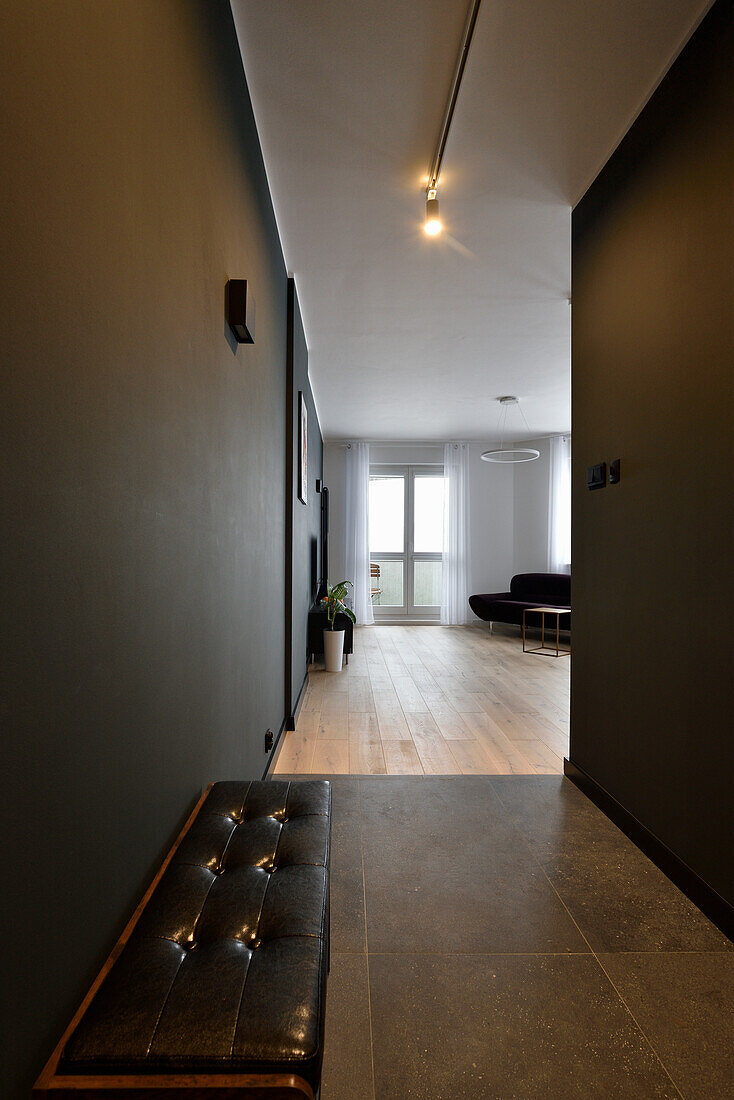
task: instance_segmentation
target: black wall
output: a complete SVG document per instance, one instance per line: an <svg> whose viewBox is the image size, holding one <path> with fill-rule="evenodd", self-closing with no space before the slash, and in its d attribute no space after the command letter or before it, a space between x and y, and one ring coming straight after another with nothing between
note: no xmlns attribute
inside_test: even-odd
<svg viewBox="0 0 734 1100"><path fill-rule="evenodd" d="M293 549L286 562L286 634L292 640L286 670L286 714L293 718L306 674L307 614L314 601L319 574L321 497L316 492L316 480L323 478L323 442L308 374L308 352L294 279L288 281L288 417L291 429L288 468L290 473L288 497L290 511L286 520L291 532L288 543ZM308 468L307 505L298 498L300 422L299 417L299 391L303 393L307 409L308 437Z"/></svg>
<svg viewBox="0 0 734 1100"><path fill-rule="evenodd" d="M718 0L622 144L573 214L573 489L574 633L571 758L724 899L734 904L734 739L730 728L734 702L730 633L734 597L732 547L734 512L730 477L734 399L734 260L734 23L731 0ZM621 484L590 493L584 486L586 465L617 457L623 462Z"/></svg>
<svg viewBox="0 0 734 1100"><path fill-rule="evenodd" d="M202 786L215 778L260 776L265 766L264 731L283 723L284 621L280 610L285 563L287 280L228 0L82 0L61 4L7 0L0 6L3 188L2 340L3 520L3 846L3 1020L0 1026L0 1091L4 1097L24 1096ZM247 277L257 301L255 346L235 346L223 320L226 278Z"/></svg>

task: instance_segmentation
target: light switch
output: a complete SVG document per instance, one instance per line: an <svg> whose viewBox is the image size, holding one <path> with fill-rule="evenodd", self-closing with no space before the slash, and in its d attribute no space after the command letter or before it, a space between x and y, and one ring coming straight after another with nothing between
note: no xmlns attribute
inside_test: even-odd
<svg viewBox="0 0 734 1100"><path fill-rule="evenodd" d="M586 481L587 487L591 490L599 489L606 486L606 463L600 463L587 468L587 474Z"/></svg>

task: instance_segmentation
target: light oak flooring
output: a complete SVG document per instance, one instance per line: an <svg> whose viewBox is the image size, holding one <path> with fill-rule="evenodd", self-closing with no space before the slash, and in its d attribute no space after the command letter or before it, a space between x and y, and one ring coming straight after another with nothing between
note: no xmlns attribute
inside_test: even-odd
<svg viewBox="0 0 734 1100"><path fill-rule="evenodd" d="M312 665L295 732L287 732L275 766L275 774L439 775L482 774L560 774L568 746L570 658L523 654L519 632L507 627L490 635L487 627L396 626L377 625L354 630L354 652L340 674L326 673L321 665Z"/></svg>

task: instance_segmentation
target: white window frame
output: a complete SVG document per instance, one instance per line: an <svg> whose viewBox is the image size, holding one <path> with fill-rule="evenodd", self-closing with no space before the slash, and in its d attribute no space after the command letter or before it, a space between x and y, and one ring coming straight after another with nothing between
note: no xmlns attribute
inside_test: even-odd
<svg viewBox="0 0 734 1100"><path fill-rule="evenodd" d="M370 560L403 561L403 607L381 605L373 602L375 620L440 621L440 605L418 606L414 605L414 562L419 561L443 561L442 551L430 552L415 552L414 547L414 497L416 476L444 476L444 467L440 464L408 464L402 465L370 464L370 476L402 476L404 480L404 519L403 552L370 552Z"/></svg>

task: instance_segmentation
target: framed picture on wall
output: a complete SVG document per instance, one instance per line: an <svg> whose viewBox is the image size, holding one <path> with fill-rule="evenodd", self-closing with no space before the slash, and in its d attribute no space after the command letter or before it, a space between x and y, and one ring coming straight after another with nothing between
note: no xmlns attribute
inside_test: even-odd
<svg viewBox="0 0 734 1100"><path fill-rule="evenodd" d="M299 417L299 462L298 497L305 506L308 502L308 438L307 407L303 391L299 391L298 397Z"/></svg>

